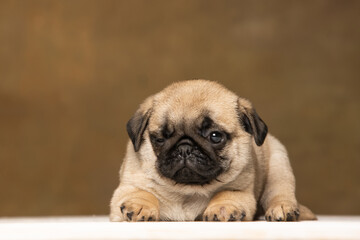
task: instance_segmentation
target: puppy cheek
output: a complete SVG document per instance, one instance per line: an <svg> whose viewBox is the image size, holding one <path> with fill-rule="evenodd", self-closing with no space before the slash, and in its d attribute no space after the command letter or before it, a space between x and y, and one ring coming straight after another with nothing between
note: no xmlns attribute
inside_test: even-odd
<svg viewBox="0 0 360 240"><path fill-rule="evenodd" d="M224 161L221 161L220 166L220 168L224 171L222 172L227 172L230 168L231 162L228 160Z"/></svg>
<svg viewBox="0 0 360 240"><path fill-rule="evenodd" d="M155 159L156 161L157 157L150 141L148 137L147 136L144 140L143 145L140 150L139 152L141 161L146 162L151 162L154 164L155 164ZM155 165L152 165L153 168Z"/></svg>
<svg viewBox="0 0 360 240"><path fill-rule="evenodd" d="M224 172L228 170L230 167L231 163L231 159L233 159L232 154L229 153L227 149L225 149L221 152L217 154L218 157L219 165Z"/></svg>

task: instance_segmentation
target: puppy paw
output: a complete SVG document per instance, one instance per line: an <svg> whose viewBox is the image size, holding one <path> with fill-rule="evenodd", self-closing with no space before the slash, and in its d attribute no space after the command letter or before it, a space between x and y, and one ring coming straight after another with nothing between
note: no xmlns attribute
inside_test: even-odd
<svg viewBox="0 0 360 240"><path fill-rule="evenodd" d="M282 202L278 202L274 204L271 205L267 210L265 214L265 219L268 221L297 221L299 217L300 213L298 207L299 206L295 203L284 201Z"/></svg>
<svg viewBox="0 0 360 240"><path fill-rule="evenodd" d="M245 209L241 208L238 208L231 204L218 204L216 205L208 206L203 215L203 221L241 221L245 220L245 219L247 215Z"/></svg>
<svg viewBox="0 0 360 240"><path fill-rule="evenodd" d="M120 211L122 215L124 221L158 221L159 219L159 210L157 206L149 202L142 199L131 199L121 204L120 209Z"/></svg>

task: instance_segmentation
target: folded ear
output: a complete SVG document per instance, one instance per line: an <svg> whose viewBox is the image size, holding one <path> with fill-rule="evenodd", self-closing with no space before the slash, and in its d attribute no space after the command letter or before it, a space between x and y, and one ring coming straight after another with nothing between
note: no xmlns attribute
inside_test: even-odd
<svg viewBox="0 0 360 240"><path fill-rule="evenodd" d="M259 116L256 112L252 105L249 101L245 99L239 98L238 103L238 107L239 119L240 123L246 132L247 132L254 136L255 143L259 146L263 144L267 134L268 130L267 126L264 122Z"/></svg>
<svg viewBox="0 0 360 240"><path fill-rule="evenodd" d="M126 126L128 134L133 144L135 152L139 151L141 145L143 140L143 135L147 127L149 119L151 114L152 106L152 98L148 97L144 102L131 118L127 123L127 126Z"/></svg>

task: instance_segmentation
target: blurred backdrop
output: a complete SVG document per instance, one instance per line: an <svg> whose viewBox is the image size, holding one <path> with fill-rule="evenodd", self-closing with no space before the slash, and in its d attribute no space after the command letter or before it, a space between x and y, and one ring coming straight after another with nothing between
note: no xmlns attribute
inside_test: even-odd
<svg viewBox="0 0 360 240"><path fill-rule="evenodd" d="M0 0L0 216L107 214L112 193L118 183L118 173L127 140L125 124L145 97L158 91L172 82L187 79L203 78L218 81L242 96L251 99L260 115L268 125L271 132L287 146L297 181L297 198L319 214L360 214L360 30L360 1L250 1L171 1L166 0L122 1L56 0L32 1Z"/></svg>

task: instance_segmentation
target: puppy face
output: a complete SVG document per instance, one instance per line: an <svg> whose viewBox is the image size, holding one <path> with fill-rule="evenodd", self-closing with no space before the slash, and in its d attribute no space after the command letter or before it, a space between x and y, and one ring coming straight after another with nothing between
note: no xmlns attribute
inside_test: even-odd
<svg viewBox="0 0 360 240"><path fill-rule="evenodd" d="M193 185L206 185L218 181L228 181L232 167L238 170L246 163L246 156L250 150L250 140L253 135L257 144L261 145L265 138L267 130L266 126L258 116L249 102L237 96L217 83L203 80L187 81L174 84L157 94L147 99L127 125L127 129L134 146L134 151L141 151L141 144L150 144L154 154L153 165L159 175L178 184Z"/></svg>
<svg viewBox="0 0 360 240"><path fill-rule="evenodd" d="M156 167L160 174L175 181L176 183L189 184L205 184L210 182L215 179L220 174L225 171L229 164L228 158L224 152L224 148L231 139L229 133L217 124L208 116L203 116L199 115L197 120L175 124L167 122L157 131L150 132L150 138L152 146L157 157L156 163Z"/></svg>

